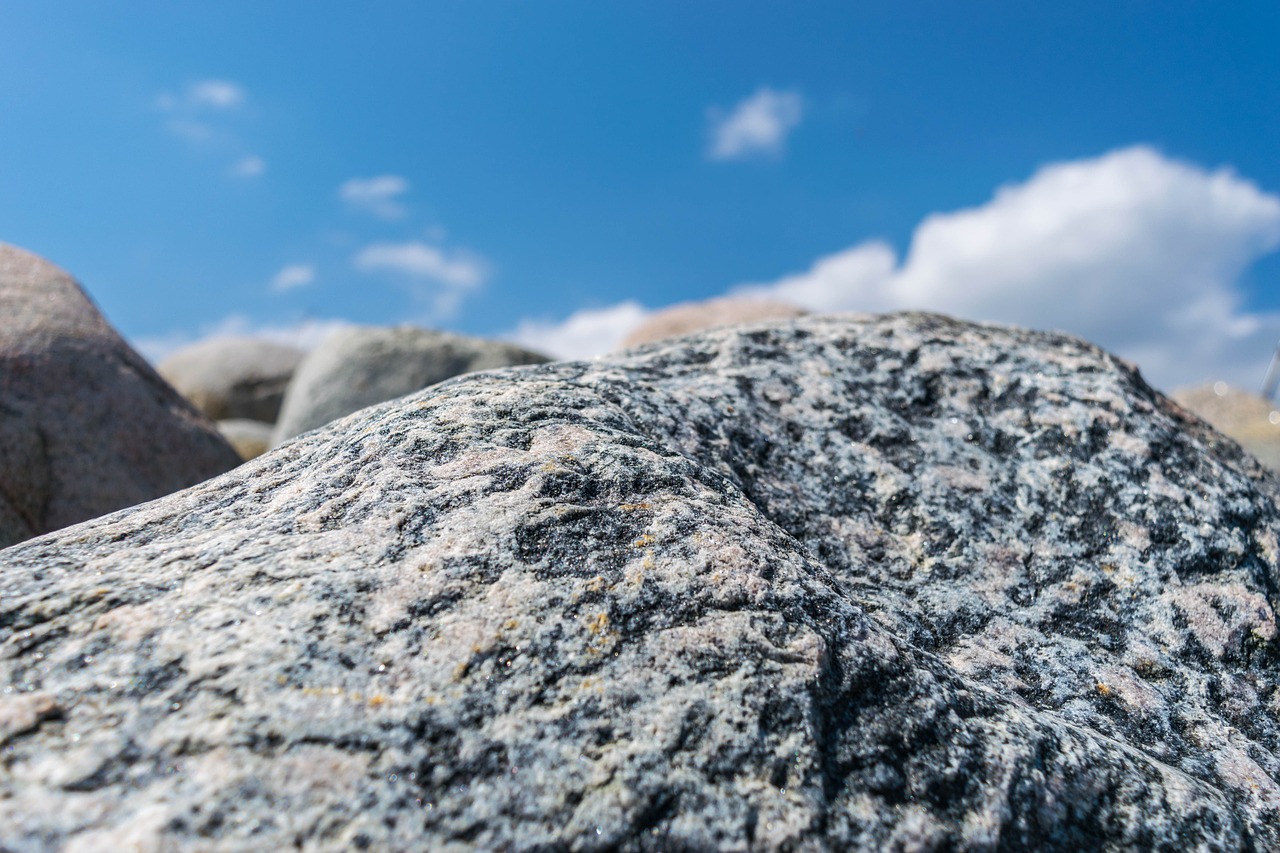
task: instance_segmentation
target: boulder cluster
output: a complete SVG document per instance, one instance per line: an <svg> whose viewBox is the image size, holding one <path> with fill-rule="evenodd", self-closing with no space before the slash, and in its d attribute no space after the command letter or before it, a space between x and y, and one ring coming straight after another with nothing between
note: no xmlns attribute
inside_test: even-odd
<svg viewBox="0 0 1280 853"><path fill-rule="evenodd" d="M1280 479L1237 444L1148 386L1134 367L1075 337L910 314L803 317L739 325L645 345L593 361L536 364L469 374L342 416L228 472L165 497L0 550L0 848L11 850L209 849L1280 850ZM154 392L226 452L208 423L171 393Z"/></svg>

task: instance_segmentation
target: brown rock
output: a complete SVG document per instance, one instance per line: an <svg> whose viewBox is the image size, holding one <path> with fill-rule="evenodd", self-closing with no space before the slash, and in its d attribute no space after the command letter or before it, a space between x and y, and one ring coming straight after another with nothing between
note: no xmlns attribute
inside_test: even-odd
<svg viewBox="0 0 1280 853"><path fill-rule="evenodd" d="M0 547L161 496L215 476L240 464L237 455L210 423L169 387L105 320L78 284L64 270L17 247L0 244Z"/></svg>
<svg viewBox="0 0 1280 853"><path fill-rule="evenodd" d="M242 458L246 461L256 458L271 448L274 425L249 419L229 419L217 421L217 428Z"/></svg>
<svg viewBox="0 0 1280 853"><path fill-rule="evenodd" d="M1280 406L1251 393L1219 382L1176 390L1171 396L1175 401L1207 422L1220 432L1239 443L1242 447L1271 469L1280 471Z"/></svg>
<svg viewBox="0 0 1280 853"><path fill-rule="evenodd" d="M786 303L751 298L722 297L699 302L680 303L657 312L625 338L620 345L620 349L718 327L741 323L802 316L809 312Z"/></svg>

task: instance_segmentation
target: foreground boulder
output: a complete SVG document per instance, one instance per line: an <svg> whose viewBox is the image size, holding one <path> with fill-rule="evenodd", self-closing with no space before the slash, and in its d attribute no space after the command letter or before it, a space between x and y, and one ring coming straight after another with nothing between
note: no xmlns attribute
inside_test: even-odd
<svg viewBox="0 0 1280 853"><path fill-rule="evenodd" d="M804 316L807 312L795 306L774 300L746 297L719 297L703 301L681 303L656 312L624 338L618 348L622 349L705 330L741 323Z"/></svg>
<svg viewBox="0 0 1280 853"><path fill-rule="evenodd" d="M0 553L1 845L8 849L374 849L503 848L984 850L1275 849L1280 845L1280 663L1276 627L1280 485L1250 457L1150 389L1131 367L1076 339L915 315L819 318L715 332L606 359L474 375L347 417L194 489Z"/></svg>
<svg viewBox="0 0 1280 853"><path fill-rule="evenodd" d="M1265 465L1273 470L1280 471L1280 406L1246 391L1220 382L1176 390L1171 396L1177 402L1206 421L1216 429L1233 439Z"/></svg>
<svg viewBox="0 0 1280 853"><path fill-rule="evenodd" d="M248 420L272 423L276 421L288 383L304 354L302 350L265 340L245 337L218 337L195 343L174 353L159 364L158 371L176 389L213 420Z"/></svg>
<svg viewBox="0 0 1280 853"><path fill-rule="evenodd" d="M241 461L213 426L176 393L123 341L69 275L36 255L0 243L0 547L179 490L235 467Z"/></svg>
<svg viewBox="0 0 1280 853"><path fill-rule="evenodd" d="M396 327L352 327L336 330L303 360L289 386L276 427L276 444L370 405L400 397L461 374L510 366L548 362L548 357L507 343L463 336L405 325Z"/></svg>

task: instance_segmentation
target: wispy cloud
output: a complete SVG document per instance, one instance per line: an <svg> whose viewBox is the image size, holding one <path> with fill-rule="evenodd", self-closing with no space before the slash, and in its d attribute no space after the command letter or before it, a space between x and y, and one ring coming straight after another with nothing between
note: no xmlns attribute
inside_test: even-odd
<svg viewBox="0 0 1280 853"><path fill-rule="evenodd" d="M156 108L166 116L164 127L167 131L206 152L231 159L225 171L230 176L241 179L258 177L266 171L266 161L260 156L249 152L233 129L234 113L243 113L240 109L247 101L246 90L238 84L223 79L206 79L189 84L177 94L166 92L156 98Z"/></svg>
<svg viewBox="0 0 1280 853"><path fill-rule="evenodd" d="M266 172L266 162L262 157L255 155L248 155L233 163L230 168L230 172L233 176L245 178L257 177Z"/></svg>
<svg viewBox="0 0 1280 853"><path fill-rule="evenodd" d="M270 289L274 292L283 292L303 287L312 283L315 279L315 267L308 264L291 264L281 269L273 278L270 284Z"/></svg>
<svg viewBox="0 0 1280 853"><path fill-rule="evenodd" d="M339 187L338 196L352 208L364 212L370 213L383 219L392 220L402 218L406 211L397 198L408 191L409 185L406 179L400 176L388 174L369 178L353 178L346 181Z"/></svg>
<svg viewBox="0 0 1280 853"><path fill-rule="evenodd" d="M803 99L798 92L776 90L765 87L739 103L727 113L717 108L709 111L711 127L707 157L719 161L743 160L763 156L779 156L783 151L788 136L801 122L804 110Z"/></svg>
<svg viewBox="0 0 1280 853"><path fill-rule="evenodd" d="M369 245L360 250L353 258L353 265L360 271L371 273L382 272L392 274L407 284L415 297L429 303L434 320L447 319L455 314L464 297L484 284L489 274L489 266L479 255L462 250L446 250L418 241L399 243L380 242Z"/></svg>

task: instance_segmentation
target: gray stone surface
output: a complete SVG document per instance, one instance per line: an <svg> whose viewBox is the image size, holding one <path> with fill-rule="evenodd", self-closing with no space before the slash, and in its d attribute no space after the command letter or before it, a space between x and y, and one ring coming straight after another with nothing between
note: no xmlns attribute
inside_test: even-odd
<svg viewBox="0 0 1280 853"><path fill-rule="evenodd" d="M1247 451L1272 470L1280 470L1280 404L1270 403L1258 395L1219 382L1175 390L1171 396L1177 402L1241 445Z"/></svg>
<svg viewBox="0 0 1280 853"><path fill-rule="evenodd" d="M119 337L68 273L31 253L0 243L0 547L181 489L233 468L240 460L211 424L176 393Z"/></svg>
<svg viewBox="0 0 1280 853"><path fill-rule="evenodd" d="M1249 456L1149 388L1129 365L1075 339L912 314L881 318L827 317L702 335L605 359L468 376L355 415L287 444L225 476L165 499L0 552L0 832L8 849L455 849L1272 850L1280 847L1280 670L1276 626L1280 483Z"/></svg>
<svg viewBox="0 0 1280 853"><path fill-rule="evenodd" d="M708 300L680 303L658 311L626 336L618 347L622 349L705 330L741 323L793 318L805 315L806 311L790 304L772 300L748 297L719 297Z"/></svg>
<svg viewBox="0 0 1280 853"><path fill-rule="evenodd" d="M409 394L460 374L517 365L547 362L548 357L510 344L403 325L395 327L351 327L334 331L303 360L288 388L273 438L276 444L368 406Z"/></svg>
<svg viewBox="0 0 1280 853"><path fill-rule="evenodd" d="M272 424L245 419L231 419L217 422L217 429L245 461L253 459L268 451L272 445L272 436L274 428Z"/></svg>
<svg viewBox="0 0 1280 853"><path fill-rule="evenodd" d="M302 350L265 340L246 337L218 337L195 343L174 353L159 364L158 371L170 384L213 420L243 419L271 423L276 422L287 385L304 354Z"/></svg>

